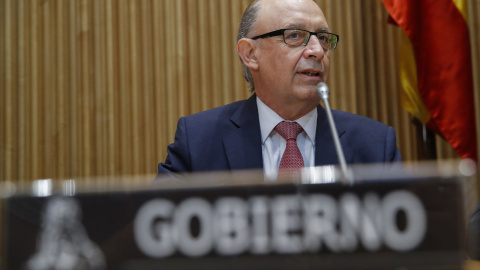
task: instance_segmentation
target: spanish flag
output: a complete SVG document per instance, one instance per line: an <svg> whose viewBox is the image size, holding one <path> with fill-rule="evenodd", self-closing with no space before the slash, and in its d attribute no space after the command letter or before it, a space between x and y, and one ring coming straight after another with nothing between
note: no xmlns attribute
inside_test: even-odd
<svg viewBox="0 0 480 270"><path fill-rule="evenodd" d="M403 29L404 36L401 47L401 54L400 73L403 90L402 101L404 108L426 125L430 129L448 141L460 157L477 160L477 148L475 122L472 62L468 25L466 0L382 0L393 21Z"/></svg>

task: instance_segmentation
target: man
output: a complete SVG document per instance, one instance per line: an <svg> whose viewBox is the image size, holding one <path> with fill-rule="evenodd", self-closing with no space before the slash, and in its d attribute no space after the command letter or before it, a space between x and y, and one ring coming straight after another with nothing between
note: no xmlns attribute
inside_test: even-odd
<svg viewBox="0 0 480 270"><path fill-rule="evenodd" d="M275 178L280 168L305 167L333 164L339 164L324 108L319 105L320 100L316 93L316 85L327 80L329 69L329 52L337 46L338 36L329 32L328 25L323 13L313 0L260 0L254 2L246 9L241 21L237 45L237 50L244 67L245 77L255 93L248 99L179 119L174 143L169 146L166 161L158 165L159 173L251 169L263 168L266 176ZM335 110L333 114L347 163L359 163L400 161L401 157L396 145L396 137L393 129L378 122L367 118ZM294 138L286 138L283 130L296 130Z"/></svg>

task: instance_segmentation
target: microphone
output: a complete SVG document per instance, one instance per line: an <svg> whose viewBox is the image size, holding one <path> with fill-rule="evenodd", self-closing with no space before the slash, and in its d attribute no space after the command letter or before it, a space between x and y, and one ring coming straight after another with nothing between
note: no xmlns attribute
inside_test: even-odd
<svg viewBox="0 0 480 270"><path fill-rule="evenodd" d="M321 82L316 85L317 96L322 99L326 109L327 117L333 138L336 151L344 178L351 186L353 183L353 178L349 171L348 171L342 147L340 143L336 127L331 111L329 104L329 89L325 82Z"/></svg>

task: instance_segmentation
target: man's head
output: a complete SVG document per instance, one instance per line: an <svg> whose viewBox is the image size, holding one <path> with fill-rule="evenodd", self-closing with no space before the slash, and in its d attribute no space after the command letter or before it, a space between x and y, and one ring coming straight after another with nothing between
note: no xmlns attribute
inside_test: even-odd
<svg viewBox="0 0 480 270"><path fill-rule="evenodd" d="M258 97L267 105L285 119L294 120L309 112L317 106L319 99L316 94L316 85L320 82L325 82L329 72L329 51L324 49L316 35L312 35L306 45L294 46L286 44L282 34L265 38L251 39L260 35L281 29L300 29L312 32L328 31L328 25L322 11L313 0L257 0L247 9L242 19L237 44L237 50L246 70L250 72L245 75L246 79L251 83Z"/></svg>

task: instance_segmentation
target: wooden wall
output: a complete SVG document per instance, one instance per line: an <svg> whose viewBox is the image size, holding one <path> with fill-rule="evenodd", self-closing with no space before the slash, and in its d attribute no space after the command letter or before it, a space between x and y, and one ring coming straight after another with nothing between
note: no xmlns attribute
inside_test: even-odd
<svg viewBox="0 0 480 270"><path fill-rule="evenodd" d="M250 95L243 79L240 62L236 53L236 35L241 15L250 0L0 0L0 178L21 182L25 180L43 178L65 178L114 175L155 174L157 163L165 159L167 145L173 141L177 121L179 117L246 98ZM318 0L333 31L341 36L339 46L332 56L332 69L329 84L332 91L332 107L370 117L390 125L397 130L398 144L405 161L417 161L415 131L410 117L400 105L400 86L398 76L398 56L400 29L387 24L387 14L380 0ZM474 64L477 113L479 108L480 18L480 0L469 0ZM440 142L438 146L439 158L457 157L448 145Z"/></svg>

